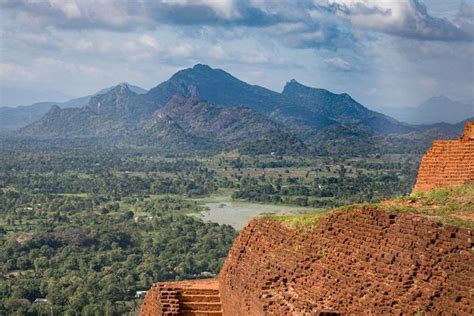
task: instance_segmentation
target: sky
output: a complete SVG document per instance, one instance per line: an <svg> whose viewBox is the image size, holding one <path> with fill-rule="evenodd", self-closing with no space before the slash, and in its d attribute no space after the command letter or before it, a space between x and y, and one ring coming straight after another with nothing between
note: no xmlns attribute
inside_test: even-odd
<svg viewBox="0 0 474 316"><path fill-rule="evenodd" d="M223 69L246 82L281 91L286 82L293 78L306 85L330 90L337 93L348 93L361 103L372 108L415 106L431 96L445 95L456 100L474 100L474 0L179 0L0 0L0 106L13 106L42 101L61 101L94 93L103 88L126 82L149 89L166 80L177 71L200 63Z"/></svg>

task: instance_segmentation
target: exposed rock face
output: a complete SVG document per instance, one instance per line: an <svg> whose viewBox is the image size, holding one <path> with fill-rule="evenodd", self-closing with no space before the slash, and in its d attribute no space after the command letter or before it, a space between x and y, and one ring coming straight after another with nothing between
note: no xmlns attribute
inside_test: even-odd
<svg viewBox="0 0 474 316"><path fill-rule="evenodd" d="M470 182L474 182L474 122L466 122L464 134L459 140L448 141L444 140L434 141L432 146L422 159L417 180L414 191L428 191L437 188L444 187L459 186Z"/></svg>

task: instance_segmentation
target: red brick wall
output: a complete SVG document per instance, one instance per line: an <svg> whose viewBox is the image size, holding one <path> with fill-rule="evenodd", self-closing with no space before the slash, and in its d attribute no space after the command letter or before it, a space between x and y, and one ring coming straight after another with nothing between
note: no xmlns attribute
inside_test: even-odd
<svg viewBox="0 0 474 316"><path fill-rule="evenodd" d="M154 284L151 288L147 293L142 304L140 314L141 315L145 316L160 315L162 311L162 306L160 296L160 289L158 284Z"/></svg>
<svg viewBox="0 0 474 316"><path fill-rule="evenodd" d="M437 188L444 187L459 186L467 183L474 182L474 122L466 123L464 135L458 140L448 141L434 141L432 146L422 159L414 191L428 191Z"/></svg>
<svg viewBox="0 0 474 316"><path fill-rule="evenodd" d="M404 214L389 214L383 211L367 209L333 214L320 220L316 228L309 230L293 230L267 219L253 220L237 237L221 272L219 278L224 315L261 315L269 313L280 315L308 312L314 314L322 310L337 311L346 313L382 315L401 312L412 314L419 311L451 313L456 312L460 315L472 315L474 311L474 256L471 230L452 227L441 227L427 218Z"/></svg>
<svg viewBox="0 0 474 316"><path fill-rule="evenodd" d="M464 134L461 139L466 140L474 140L474 122L467 122L465 123Z"/></svg>

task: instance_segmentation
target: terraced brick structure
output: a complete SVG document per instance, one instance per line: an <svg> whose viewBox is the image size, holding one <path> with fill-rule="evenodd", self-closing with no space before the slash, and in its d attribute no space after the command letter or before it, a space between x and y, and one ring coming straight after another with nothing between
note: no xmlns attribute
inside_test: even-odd
<svg viewBox="0 0 474 316"><path fill-rule="evenodd" d="M414 191L428 191L436 188L458 186L474 181L474 122L466 122L463 136L456 140L440 140L434 141L432 146L422 159Z"/></svg>
<svg viewBox="0 0 474 316"><path fill-rule="evenodd" d="M422 169L439 160L442 165L430 165L435 170L456 176L459 180L441 181L433 170L423 170L417 185L423 179L425 188L446 185L456 185L447 193L443 191L443 205L432 205L439 192L422 193L386 204L366 206L356 205L332 211L324 215L310 214L303 226L291 226L284 216L268 216L252 220L240 233L233 245L217 279L156 283L147 294L141 309L141 315L223 315L227 316L292 315L474 315L474 183L458 187L463 182L472 182L472 144L474 137L474 124L470 122L461 140L441 143L443 148L429 151L422 164ZM463 168L453 168L451 164L461 164Z"/></svg>
<svg viewBox="0 0 474 316"><path fill-rule="evenodd" d="M218 316L222 315L222 310L220 298L218 281L215 279L199 280L176 282L170 282L156 283L147 294L141 309L140 315L181 315L214 316Z"/></svg>
<svg viewBox="0 0 474 316"><path fill-rule="evenodd" d="M420 311L448 315L455 312L459 315L474 315L474 286L474 259L472 233L469 229L439 226L428 218L406 214L391 213L371 208L362 208L346 212L337 212L321 219L314 228L307 230L289 228L271 219L253 220L238 236L219 276L220 288L224 315L336 315L341 314L354 315L413 315Z"/></svg>

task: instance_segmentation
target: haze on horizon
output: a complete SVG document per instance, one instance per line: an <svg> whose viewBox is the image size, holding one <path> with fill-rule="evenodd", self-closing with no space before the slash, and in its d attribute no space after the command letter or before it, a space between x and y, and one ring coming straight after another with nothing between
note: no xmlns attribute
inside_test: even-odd
<svg viewBox="0 0 474 316"><path fill-rule="evenodd" d="M60 101L93 93L102 88L125 81L148 89L167 79L177 70L201 63L226 70L240 79L278 91L292 78L310 86L325 88L338 93L346 92L365 105L375 107L413 106L432 96L444 94L455 100L474 100L474 23L474 0L412 0L388 1L366 0L307 0L303 1L223 0L100 1L71 1L53 0L36 2L25 0L0 0L1 35L0 46L0 106L13 106L41 101Z"/></svg>

